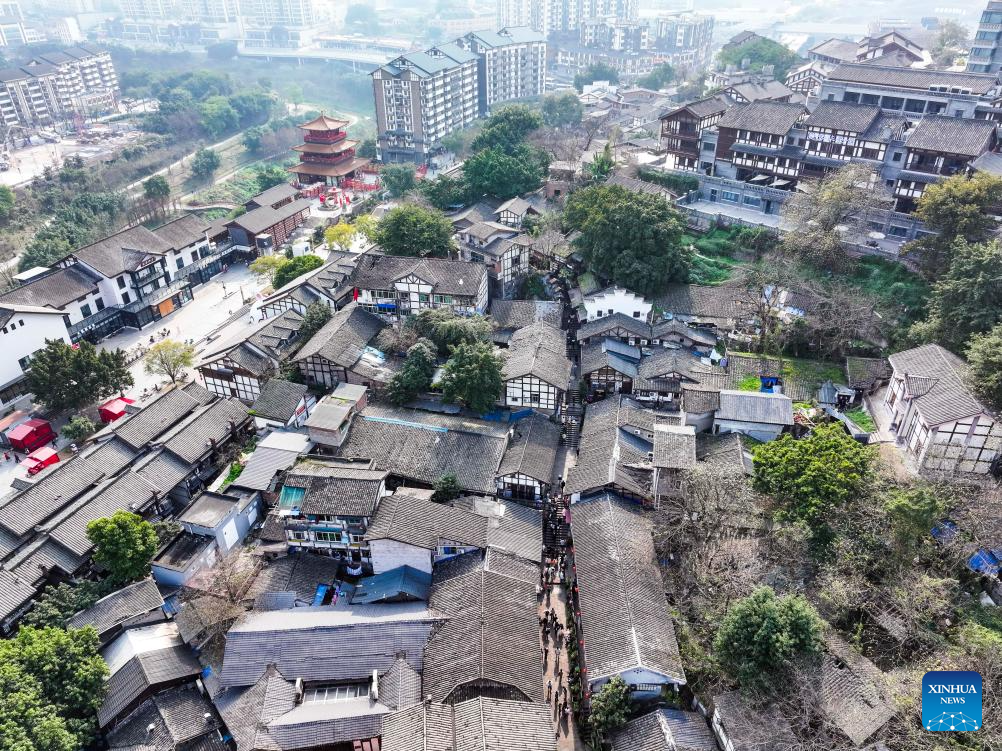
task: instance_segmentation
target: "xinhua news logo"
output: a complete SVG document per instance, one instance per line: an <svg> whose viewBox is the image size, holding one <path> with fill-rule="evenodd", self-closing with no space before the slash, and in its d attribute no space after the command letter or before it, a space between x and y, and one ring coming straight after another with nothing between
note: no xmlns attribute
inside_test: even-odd
<svg viewBox="0 0 1002 751"><path fill-rule="evenodd" d="M922 715L922 724L927 731L975 731L981 728L982 720L982 676L976 671L930 671L923 676Z"/></svg>

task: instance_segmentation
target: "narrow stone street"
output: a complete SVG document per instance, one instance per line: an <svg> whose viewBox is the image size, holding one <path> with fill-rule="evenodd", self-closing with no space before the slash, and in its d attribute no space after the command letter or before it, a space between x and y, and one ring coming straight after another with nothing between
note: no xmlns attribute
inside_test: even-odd
<svg viewBox="0 0 1002 751"><path fill-rule="evenodd" d="M569 676L569 666L566 649L566 640L573 637L573 626L567 622L566 594L564 585L554 584L550 590L550 598L543 596L539 608L539 619L546 619L548 611L555 613L556 621L562 629L555 633L553 629L541 629L540 643L544 657L544 695L551 707L551 714L554 724L558 729L557 746L560 751L585 751L586 745L579 739L572 710L565 715L563 708L565 702L569 710L571 706L570 691L567 683Z"/></svg>

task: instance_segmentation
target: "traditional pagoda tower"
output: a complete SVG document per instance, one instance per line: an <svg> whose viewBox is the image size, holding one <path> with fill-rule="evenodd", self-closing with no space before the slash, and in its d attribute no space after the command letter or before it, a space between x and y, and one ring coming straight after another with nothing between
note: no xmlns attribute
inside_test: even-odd
<svg viewBox="0 0 1002 751"><path fill-rule="evenodd" d="M331 118L322 113L318 118L298 126L304 131L304 143L292 148L300 154L300 163L290 168L290 172L295 173L302 184L323 183L329 185L339 185L343 179L352 177L357 169L368 163L368 159L356 158L355 151L358 141L348 139L346 129L348 121Z"/></svg>

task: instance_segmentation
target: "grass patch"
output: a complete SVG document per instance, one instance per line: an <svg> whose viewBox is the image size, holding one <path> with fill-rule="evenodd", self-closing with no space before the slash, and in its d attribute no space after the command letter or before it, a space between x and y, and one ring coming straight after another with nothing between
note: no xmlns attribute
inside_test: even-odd
<svg viewBox="0 0 1002 751"><path fill-rule="evenodd" d="M792 377L805 382L815 382L822 383L828 380L835 382L844 380L845 376L842 366L834 363L813 360L794 358L788 358L783 361L782 373L784 377Z"/></svg>
<svg viewBox="0 0 1002 751"><path fill-rule="evenodd" d="M692 266L690 270L690 283L704 285L714 285L723 283L730 278L737 263L731 259L709 257L697 252L693 257Z"/></svg>
<svg viewBox="0 0 1002 751"><path fill-rule="evenodd" d="M861 408L857 408L845 412L846 416L859 427L871 433L877 431L877 426L874 420L866 411Z"/></svg>
<svg viewBox="0 0 1002 751"><path fill-rule="evenodd" d="M228 473L221 486L220 485L220 490L224 490L238 478L244 469L244 465L238 462L234 461L230 466Z"/></svg>
<svg viewBox="0 0 1002 751"><path fill-rule="evenodd" d="M747 391L758 392L761 387L761 380L759 376L751 375L747 375L737 382L737 389L740 391Z"/></svg>

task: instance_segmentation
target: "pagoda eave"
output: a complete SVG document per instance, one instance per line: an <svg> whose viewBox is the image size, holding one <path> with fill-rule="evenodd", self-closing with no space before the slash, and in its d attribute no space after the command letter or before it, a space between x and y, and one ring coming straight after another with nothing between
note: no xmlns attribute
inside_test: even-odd
<svg viewBox="0 0 1002 751"><path fill-rule="evenodd" d="M342 177L352 173L370 162L370 159L360 158L355 158L340 165L325 165L314 163L302 162L289 168L288 171L299 175L331 177Z"/></svg>

